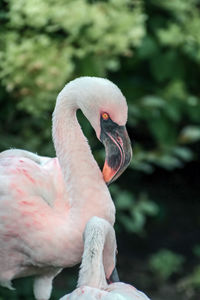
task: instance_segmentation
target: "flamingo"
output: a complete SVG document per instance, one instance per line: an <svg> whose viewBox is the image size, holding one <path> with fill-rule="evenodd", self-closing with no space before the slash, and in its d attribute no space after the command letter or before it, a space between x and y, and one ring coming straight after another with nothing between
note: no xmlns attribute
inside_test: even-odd
<svg viewBox="0 0 200 300"><path fill-rule="evenodd" d="M84 243L84 249L81 266L79 273L78 283L77 287L73 292L62 297L60 300L95 300L99 299L106 300L150 300L143 292L139 291L134 287L128 284L121 282L116 282L111 284L107 284L107 281L109 281L113 271L115 268L116 246L116 239L113 227L104 219L97 217L92 217L87 224L83 235Z"/></svg>
<svg viewBox="0 0 200 300"><path fill-rule="evenodd" d="M115 208L108 189L107 185L116 179L127 167L131 159L132 152L129 138L125 126L127 119L127 106L125 98L118 87L109 80L95 77L80 77L68 83L58 95L53 115L52 135L57 157L53 158L45 157L20 149L12 149L0 153L0 285L12 289L12 279L31 275L35 275L33 287L34 296L38 300L48 300L51 294L53 278L65 267L70 267L80 262L83 249L82 233L88 220L93 216L103 217L113 226L115 219ZM91 152L90 148L77 120L76 111L80 108L94 129L97 137L105 146L106 154L103 172L101 172Z"/></svg>

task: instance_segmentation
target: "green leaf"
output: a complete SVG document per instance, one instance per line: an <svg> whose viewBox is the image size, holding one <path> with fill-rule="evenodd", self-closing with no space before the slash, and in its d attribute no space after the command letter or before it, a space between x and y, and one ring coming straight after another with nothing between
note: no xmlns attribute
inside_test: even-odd
<svg viewBox="0 0 200 300"><path fill-rule="evenodd" d="M186 127L182 130L180 134L179 139L181 143L190 143L195 142L199 140L200 140L200 126L188 126Z"/></svg>
<svg viewBox="0 0 200 300"><path fill-rule="evenodd" d="M184 262L184 258L181 254L177 254L167 249L163 249L158 252L152 255L149 260L149 266L152 272L154 272L164 280L168 279L171 275L180 271Z"/></svg>

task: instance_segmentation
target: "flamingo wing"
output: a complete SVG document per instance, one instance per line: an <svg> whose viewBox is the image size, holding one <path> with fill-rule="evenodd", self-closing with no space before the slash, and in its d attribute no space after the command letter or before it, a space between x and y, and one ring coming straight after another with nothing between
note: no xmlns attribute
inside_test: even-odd
<svg viewBox="0 0 200 300"><path fill-rule="evenodd" d="M64 192L64 184L59 164L56 158L52 159L47 158L41 159L42 164L36 162L36 158L32 159L19 155L15 156L11 149L3 153L0 157L0 240L3 241L0 245L0 284L12 288L10 283L13 278L34 274L34 266L40 267L40 261L46 262L55 259L56 255L59 256L58 251L65 251L62 249L56 249L57 243L64 244L62 234L57 235L56 228L65 228L67 213L68 215L68 202L62 199L67 196ZM53 249L54 249L53 258L52 255Z"/></svg>
<svg viewBox="0 0 200 300"><path fill-rule="evenodd" d="M13 157L28 158L39 164L41 164L45 163L49 160L51 159L51 158L43 156L40 156L36 154L29 151L28 151L21 149L8 149L10 150L6 150L0 153L0 159L7 157Z"/></svg>

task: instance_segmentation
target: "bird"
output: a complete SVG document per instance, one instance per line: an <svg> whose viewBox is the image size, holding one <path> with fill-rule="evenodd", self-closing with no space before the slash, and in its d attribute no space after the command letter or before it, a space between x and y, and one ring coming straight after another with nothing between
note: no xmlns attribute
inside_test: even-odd
<svg viewBox="0 0 200 300"><path fill-rule="evenodd" d="M84 76L73 80L66 84L58 95L52 119L52 133L56 156L52 158L43 156L21 149L11 149L0 152L0 285L12 289L12 279L34 275L33 291L36 300L48 300L51 294L53 278L65 267L70 267L80 262L83 249L82 233L88 220L94 216L103 217L113 226L115 219L115 208L109 191L108 185L119 177L129 164L132 156L132 150L130 140L126 128L128 106L125 98L119 88L112 82L104 78ZM102 172L92 154L89 144L80 127L76 114L79 108L93 127L97 137L105 145L105 161Z"/></svg>
<svg viewBox="0 0 200 300"><path fill-rule="evenodd" d="M104 219L97 217L92 217L87 223L83 234L84 248L79 274L77 287L73 292L62 297L58 300L95 300L99 299L106 300L150 300L145 294L134 287L132 285L121 282L117 282L108 284L109 281L116 264L116 256L117 248L115 232L109 222Z"/></svg>

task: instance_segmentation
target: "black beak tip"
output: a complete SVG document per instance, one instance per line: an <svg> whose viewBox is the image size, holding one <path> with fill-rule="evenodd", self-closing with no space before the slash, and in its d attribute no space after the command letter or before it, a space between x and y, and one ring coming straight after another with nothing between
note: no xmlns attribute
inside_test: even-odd
<svg viewBox="0 0 200 300"><path fill-rule="evenodd" d="M115 267L112 273L108 279L107 280L108 284L114 283L115 282L119 282L120 281L118 273L116 267Z"/></svg>

